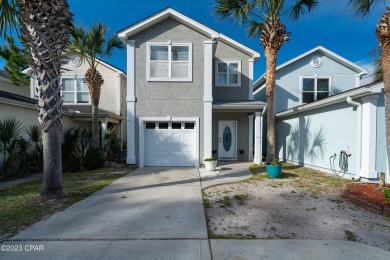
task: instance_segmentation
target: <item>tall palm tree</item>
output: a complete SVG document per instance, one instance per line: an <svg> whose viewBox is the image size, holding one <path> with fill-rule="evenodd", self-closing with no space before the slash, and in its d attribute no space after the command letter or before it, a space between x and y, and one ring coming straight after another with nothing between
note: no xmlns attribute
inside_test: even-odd
<svg viewBox="0 0 390 260"><path fill-rule="evenodd" d="M38 119L41 125L42 133L44 164L43 187L41 193L43 196L50 195L62 195L62 189L61 135L62 127L61 117L63 112L62 107L63 101L60 94L61 65L63 64L64 56L69 40L69 34L73 19L73 15L69 10L69 6L67 0L0 0L0 25L1 35L4 36L11 32L15 28L20 30L23 43L31 52L31 56L29 60L29 65L35 73L37 80L37 86L38 106L39 114Z"/></svg>
<svg viewBox="0 0 390 260"><path fill-rule="evenodd" d="M227 18L238 24L247 26L248 37L252 38L255 37L260 37L260 44L264 49L266 60L266 86L267 108L267 162L270 163L275 159L275 126L274 99L275 77L277 56L280 49L289 39L290 32L286 32L286 26L281 19L286 16L295 21L299 19L301 15L308 13L319 3L314 0L296 0L292 6L286 7L286 4L290 2L286 0L216 0L215 12L222 20Z"/></svg>
<svg viewBox="0 0 390 260"><path fill-rule="evenodd" d="M390 5L386 7L386 12L383 13L376 27L376 31L375 32L380 46L382 47L380 56L378 61L380 62L381 66L381 75L383 80L384 86L385 115L386 137L387 149L388 163L390 167ZM386 3L386 0L349 0L357 15L364 16L368 15L373 8L377 5Z"/></svg>
<svg viewBox="0 0 390 260"><path fill-rule="evenodd" d="M100 22L96 24L92 24L87 30L81 26L76 26L71 29L71 42L68 48L69 53L77 54L82 61L86 61L88 63L89 67L85 75L85 83L87 84L91 98L92 104L92 144L93 148L98 149L100 148L98 113L98 108L99 104L101 87L105 81L97 69L97 67L103 58L111 56L115 49L123 49L123 45L117 36L113 34L106 39L106 34L109 28Z"/></svg>

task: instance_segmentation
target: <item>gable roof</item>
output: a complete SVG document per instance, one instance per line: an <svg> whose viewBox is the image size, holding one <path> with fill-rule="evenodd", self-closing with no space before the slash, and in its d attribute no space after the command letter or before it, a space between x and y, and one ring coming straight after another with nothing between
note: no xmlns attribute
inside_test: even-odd
<svg viewBox="0 0 390 260"><path fill-rule="evenodd" d="M335 53L327 49L322 46L318 46L314 48L288 61L276 67L276 71L285 67L317 51L347 67L361 75L361 76L367 74L368 72L367 70L346 59ZM259 88L262 83L265 79L265 72L253 85L254 89Z"/></svg>
<svg viewBox="0 0 390 260"><path fill-rule="evenodd" d="M123 29L118 32L118 36L122 41L125 45L128 38L154 25L155 25L168 18L171 18L191 28L196 31L208 36L212 40L218 40L223 42L247 54L251 55L253 59L257 60L260 56L260 54L254 50L214 30L209 27L202 24L180 13L173 9L168 7L128 27Z"/></svg>
<svg viewBox="0 0 390 260"><path fill-rule="evenodd" d="M99 60L99 64L100 64L114 71L124 77L127 78L127 76L125 72L117 67L106 62L100 59L96 59ZM28 75L34 72L33 71L33 70L30 66L22 71L23 73Z"/></svg>

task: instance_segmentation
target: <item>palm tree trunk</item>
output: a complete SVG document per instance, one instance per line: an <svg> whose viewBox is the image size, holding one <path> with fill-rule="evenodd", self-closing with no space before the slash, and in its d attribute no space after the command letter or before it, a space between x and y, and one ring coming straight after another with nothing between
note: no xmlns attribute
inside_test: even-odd
<svg viewBox="0 0 390 260"><path fill-rule="evenodd" d="M64 54L69 41L70 28L72 24L72 15L69 10L69 6L66 0L17 0L20 14L21 29L24 46L31 50L31 58L29 64L36 74L39 117L38 117L42 130L42 137L44 161L43 187L41 192L42 196L62 194L62 171L61 148L61 134L62 126L61 117L63 112L62 107L63 101L60 94L61 66L63 64Z"/></svg>
<svg viewBox="0 0 390 260"><path fill-rule="evenodd" d="M390 168L390 45L386 45L383 49L382 56L383 77L384 85L384 90L385 112L385 116L386 136L387 153L388 161L388 165Z"/></svg>
<svg viewBox="0 0 390 260"><path fill-rule="evenodd" d="M385 13L383 13L377 26L376 27L376 32L377 38L383 48L381 56L381 60L383 73L384 91L385 111L385 119L386 135L386 139L388 163L388 167L390 167L390 37L389 33L390 27L390 6L389 4Z"/></svg>
<svg viewBox="0 0 390 260"><path fill-rule="evenodd" d="M104 79L96 68L89 68L86 73L85 76L85 82L88 86L89 91L91 96L92 104L92 147L96 149L100 149L99 127L99 123L98 119L99 119L98 109L100 97L101 87L104 82Z"/></svg>
<svg viewBox="0 0 390 260"><path fill-rule="evenodd" d="M61 125L58 125L50 128L46 131L42 131L43 151L44 164L43 165L44 174L43 177L43 184L42 195L62 195L62 164L61 149L57 148L61 147Z"/></svg>
<svg viewBox="0 0 390 260"><path fill-rule="evenodd" d="M92 102L92 147L96 149L99 149L100 147L99 128L100 128L99 123L98 104L95 103L97 102Z"/></svg>
<svg viewBox="0 0 390 260"><path fill-rule="evenodd" d="M275 122L274 103L275 81L276 67L276 63L278 50L273 49L269 47L265 48L266 64L266 90L267 112L267 163L270 163L275 160Z"/></svg>

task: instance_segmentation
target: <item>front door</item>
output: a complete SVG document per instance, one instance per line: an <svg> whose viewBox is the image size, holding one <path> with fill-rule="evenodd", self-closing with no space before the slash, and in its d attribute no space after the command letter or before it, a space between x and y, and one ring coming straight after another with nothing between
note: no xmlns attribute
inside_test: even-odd
<svg viewBox="0 0 390 260"><path fill-rule="evenodd" d="M237 122L235 121L219 121L219 125L218 146L218 159L223 160L235 160L237 159L236 154L236 140Z"/></svg>

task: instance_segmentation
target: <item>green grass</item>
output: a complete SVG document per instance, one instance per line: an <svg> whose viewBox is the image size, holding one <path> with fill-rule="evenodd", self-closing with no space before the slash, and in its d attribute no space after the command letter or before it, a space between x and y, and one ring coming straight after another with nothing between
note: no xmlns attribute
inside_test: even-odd
<svg viewBox="0 0 390 260"><path fill-rule="evenodd" d="M344 230L345 234L345 236L346 240L351 241L355 241L355 242L357 241L357 237L352 231L348 230Z"/></svg>
<svg viewBox="0 0 390 260"><path fill-rule="evenodd" d="M42 184L42 180L37 180L0 190L0 242L14 235L36 222L57 212L61 211L75 203L89 196L93 193L112 183L114 181L135 169L125 167L121 168L104 168L88 172L72 173L63 173L63 185L64 195L60 198L55 198L45 199L40 196L40 191Z"/></svg>

